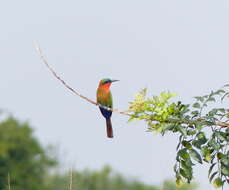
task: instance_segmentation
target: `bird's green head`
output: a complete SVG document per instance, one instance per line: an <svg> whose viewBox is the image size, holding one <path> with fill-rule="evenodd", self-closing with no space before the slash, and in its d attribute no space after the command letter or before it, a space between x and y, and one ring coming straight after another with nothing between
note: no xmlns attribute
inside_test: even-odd
<svg viewBox="0 0 229 190"><path fill-rule="evenodd" d="M105 79L100 80L99 85L99 87L102 87L109 88L111 84L112 83L120 80L114 80L107 78L103 78Z"/></svg>

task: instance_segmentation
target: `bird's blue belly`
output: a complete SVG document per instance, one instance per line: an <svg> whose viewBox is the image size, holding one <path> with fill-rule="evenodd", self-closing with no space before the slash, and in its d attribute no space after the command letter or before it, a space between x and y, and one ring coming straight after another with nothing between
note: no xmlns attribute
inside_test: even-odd
<svg viewBox="0 0 229 190"><path fill-rule="evenodd" d="M109 119L111 117L112 113L112 111L107 110L101 107L99 107L102 114L106 119Z"/></svg>

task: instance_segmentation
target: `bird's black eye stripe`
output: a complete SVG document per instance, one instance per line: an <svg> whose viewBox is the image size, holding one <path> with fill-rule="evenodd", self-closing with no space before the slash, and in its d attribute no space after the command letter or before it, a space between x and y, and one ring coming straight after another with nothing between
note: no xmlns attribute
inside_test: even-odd
<svg viewBox="0 0 229 190"><path fill-rule="evenodd" d="M106 84L112 82L111 80L108 80L103 83L104 84Z"/></svg>

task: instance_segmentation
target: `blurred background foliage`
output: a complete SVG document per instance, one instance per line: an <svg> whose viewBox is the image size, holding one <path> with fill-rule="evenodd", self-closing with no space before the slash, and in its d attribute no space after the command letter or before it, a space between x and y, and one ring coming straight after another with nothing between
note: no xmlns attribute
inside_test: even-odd
<svg viewBox="0 0 229 190"><path fill-rule="evenodd" d="M71 175L70 173L59 175L53 175L49 180L50 184L49 188L51 189L60 190L67 189L71 177L72 175L73 186L72 184L74 190L80 189L81 190L176 190L177 188L174 182L170 181L165 181L161 186L157 186L147 185L133 178L127 178L123 176L118 173L115 173L109 166L105 166L104 168L99 171L83 170L85 171L74 171ZM185 184L178 189L183 190L192 190L196 189L197 185L195 184Z"/></svg>
<svg viewBox="0 0 229 190"><path fill-rule="evenodd" d="M12 189L17 190L64 190L69 188L70 179L72 179L72 189L81 190L173 190L177 189L176 185L170 181L166 181L160 186L147 185L134 178L128 178L116 173L108 166L105 167L99 171L92 171L87 169L82 171L78 171L74 170L70 176L69 172L55 172L58 165L58 159L50 148L44 148L33 134L33 130L27 121L23 123L12 117L7 117L1 120L0 125L0 190ZM178 188L181 190L192 190L196 189L196 184L185 184Z"/></svg>
<svg viewBox="0 0 229 190"><path fill-rule="evenodd" d="M44 180L48 174L49 169L57 164L57 161L47 155L48 150L44 149L38 141L33 135L33 131L28 123L21 123L12 117L8 117L0 123L0 190L6 189L8 185L8 174L10 177L10 182L13 190L31 189L36 190L45 189Z"/></svg>

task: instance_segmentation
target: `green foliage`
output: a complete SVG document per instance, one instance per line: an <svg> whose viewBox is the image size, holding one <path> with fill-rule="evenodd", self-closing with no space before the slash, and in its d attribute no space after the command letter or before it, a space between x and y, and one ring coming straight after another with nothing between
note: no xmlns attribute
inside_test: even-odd
<svg viewBox="0 0 229 190"><path fill-rule="evenodd" d="M47 174L49 168L55 165L56 161L48 156L45 149L43 149L37 140L33 135L33 132L30 126L26 123L21 123L11 117L6 119L0 123L0 189L4 190L8 189L8 174L10 177L10 181L11 189L16 190L24 190L28 189L39 190L45 190L44 180Z"/></svg>
<svg viewBox="0 0 229 190"><path fill-rule="evenodd" d="M193 166L205 162L209 164L209 179L215 187L220 187L229 182L229 124L225 126L229 120L229 109L221 107L216 107L229 97L228 89L229 85L225 85L222 89L217 90L203 96L196 96L194 104L184 104L180 101L176 102L170 102L175 95L175 94L167 92L163 92L158 96L154 96L151 98L146 97L147 90L143 89L130 104L129 110L131 114L130 121L134 119L143 120L147 123L148 130L158 132L164 135L168 132L172 132L179 135L179 141L177 147L177 154L174 169L176 176L177 185L181 184L185 180L189 183L193 178ZM216 103L214 108L213 103Z"/></svg>
<svg viewBox="0 0 229 190"><path fill-rule="evenodd" d="M50 157L50 149L44 149L33 135L33 131L28 123L22 123L12 117L9 117L0 122L0 190L8 190L10 185L10 189L15 190L58 190L69 189L69 174L58 174L49 172L57 163L56 159ZM109 167L105 167L100 171L89 171L91 170L77 171L73 172L73 189L88 190L138 190L175 190L176 188L175 184L170 182L165 182L162 187L155 187L150 185L146 185L135 179L128 179L119 174L115 173ZM195 189L195 185L190 185L184 184L178 189L183 190L190 190Z"/></svg>
<svg viewBox="0 0 229 190"><path fill-rule="evenodd" d="M161 190L192 190L196 189L197 185L198 184L187 184L183 183L179 185L181 186L177 187L177 186L174 182L170 181L165 181L160 189Z"/></svg>
<svg viewBox="0 0 229 190"><path fill-rule="evenodd" d="M73 183L72 188L74 190L80 189L81 190L177 190L176 184L169 181L164 182L164 183L161 187L157 187L148 185L146 185L134 179L128 179L119 174L115 173L110 167L104 167L102 170L98 171L85 170L83 171L74 171L72 174L72 179ZM49 180L49 189L62 190L69 186L70 176L69 174L59 174L61 175L56 175L52 176ZM184 184L179 188L177 189L182 190L192 190L196 189L196 185L194 184Z"/></svg>
<svg viewBox="0 0 229 190"><path fill-rule="evenodd" d="M165 92L163 92L159 95L161 96L155 96L151 98L146 98L146 89L144 89L135 97L135 101L131 103L130 110L130 111L134 111L135 115L132 115L131 119L137 118L140 119L151 119L152 117L152 115L147 114L150 113L154 113L153 118L159 120L164 120L168 119L168 115L169 117L175 110L174 111L175 106L174 104L170 104L168 103L169 99L175 96L176 95L171 93Z"/></svg>

